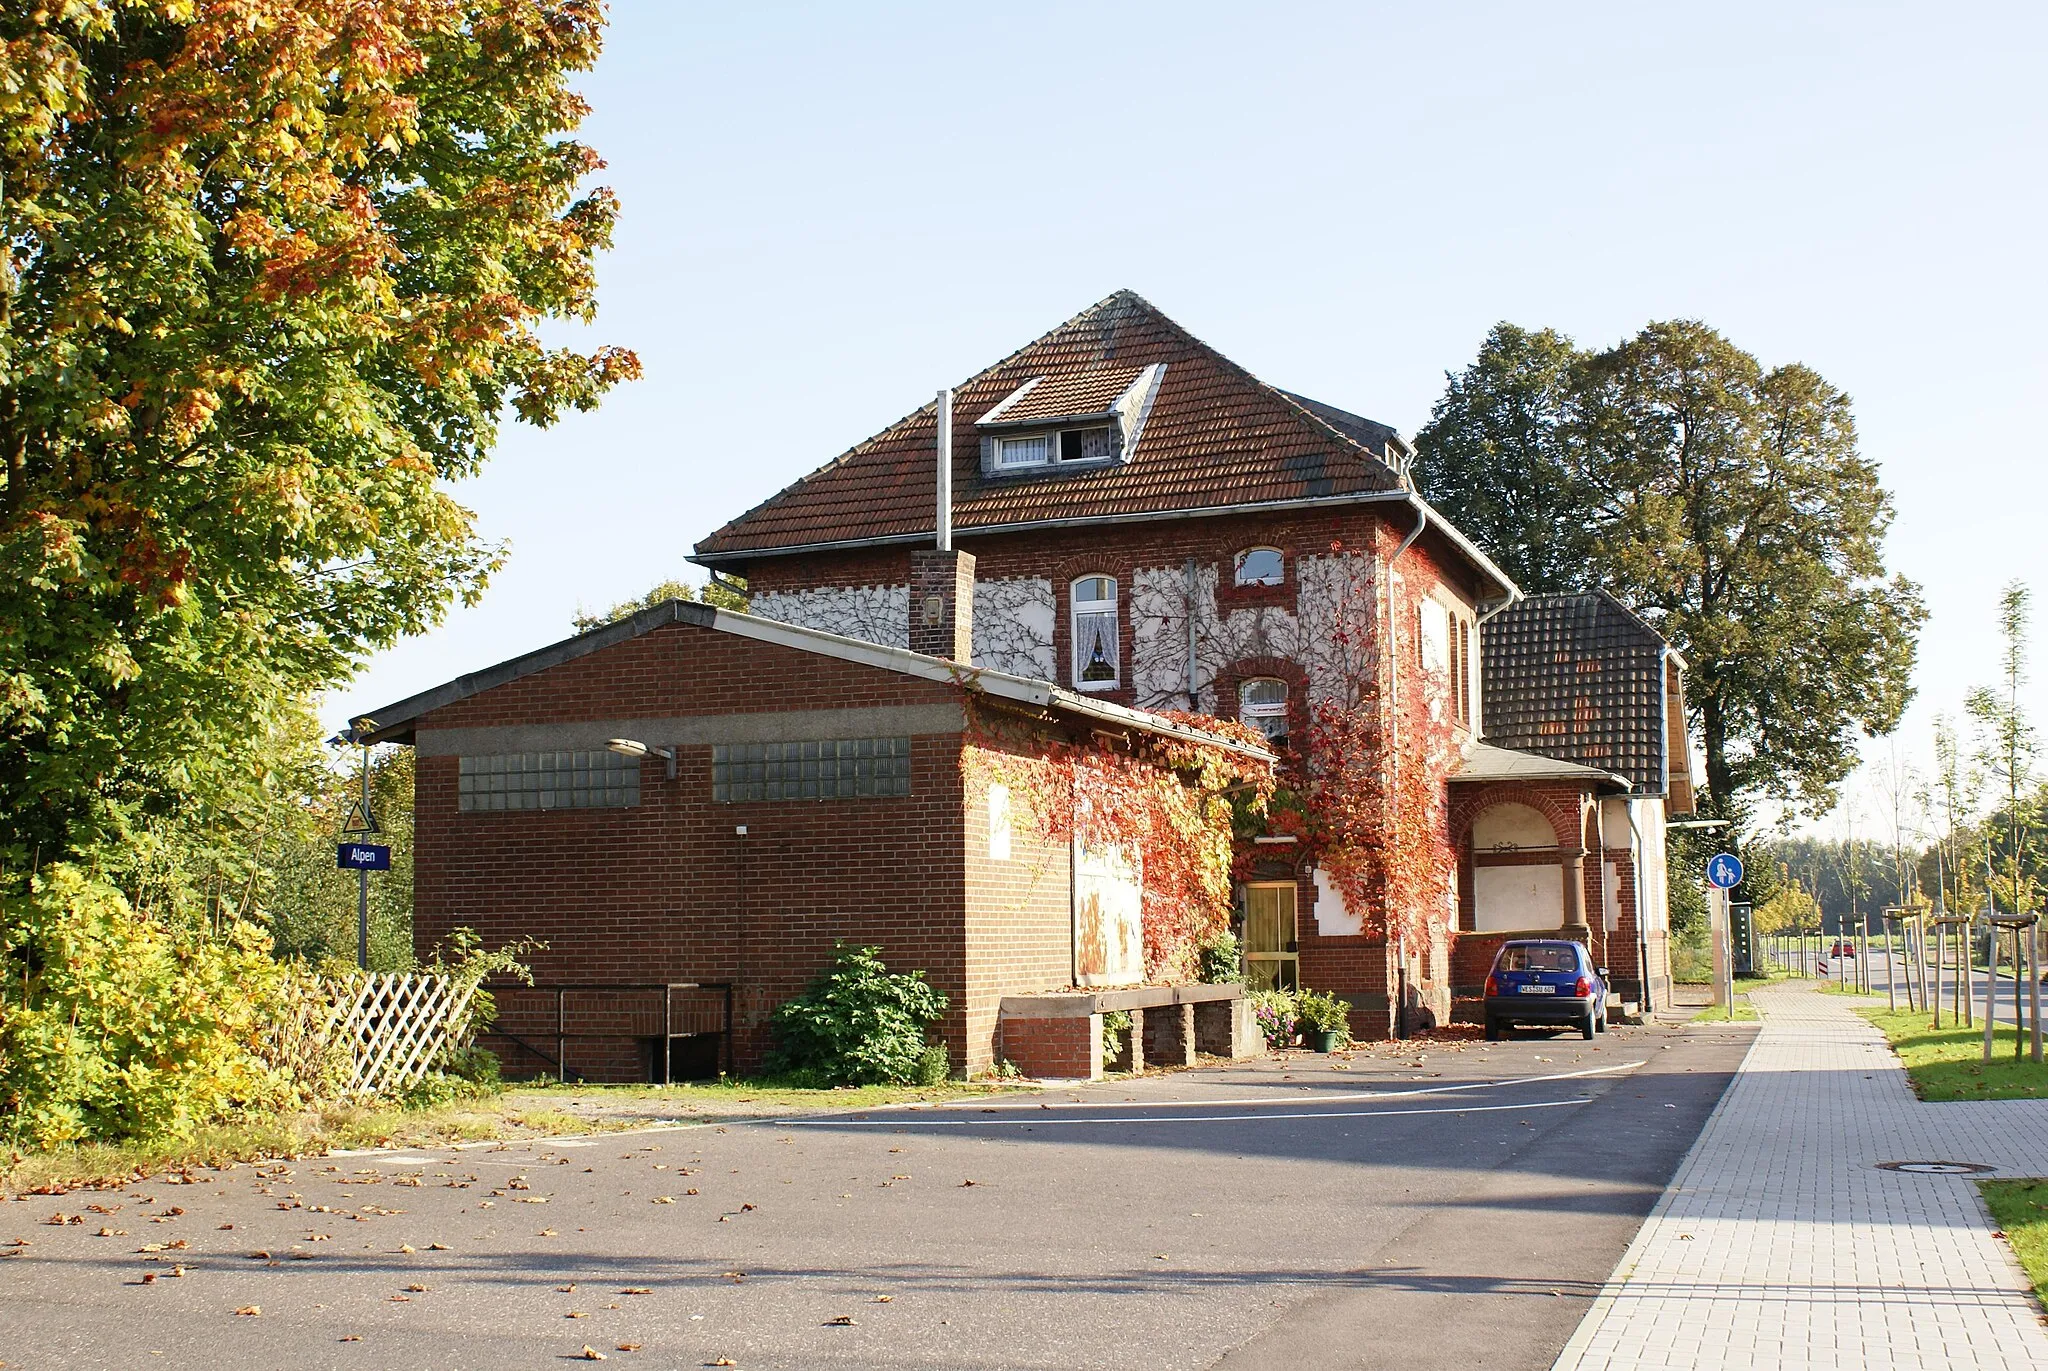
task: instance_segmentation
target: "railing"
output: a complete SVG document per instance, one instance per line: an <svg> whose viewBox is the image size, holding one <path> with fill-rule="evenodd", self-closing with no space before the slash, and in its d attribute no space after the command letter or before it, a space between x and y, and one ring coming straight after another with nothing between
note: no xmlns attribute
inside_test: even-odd
<svg viewBox="0 0 2048 1371"><path fill-rule="evenodd" d="M586 1079L581 1071L568 1064L572 1042L652 1042L656 1060L652 1075L662 1086L672 1084L675 1047L679 1041L718 1036L718 1069L729 1074L734 1068L733 1019L733 985L729 982L660 983L507 983L488 985L498 1009L496 1022L478 1036L506 1040L553 1068L553 1074L562 1081ZM577 1003L602 996L601 1004ZM543 1044L553 1038L552 1054ZM678 1032L678 1011L685 1025Z"/></svg>

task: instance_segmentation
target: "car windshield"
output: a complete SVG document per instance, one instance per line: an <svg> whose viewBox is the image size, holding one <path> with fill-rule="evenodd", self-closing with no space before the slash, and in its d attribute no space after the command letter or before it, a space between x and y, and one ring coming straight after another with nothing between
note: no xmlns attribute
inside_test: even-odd
<svg viewBox="0 0 2048 1371"><path fill-rule="evenodd" d="M1576 959L1573 949L1562 947L1540 946L1510 946L1502 951L1500 969L1507 971L1537 971L1566 972L1576 970Z"/></svg>

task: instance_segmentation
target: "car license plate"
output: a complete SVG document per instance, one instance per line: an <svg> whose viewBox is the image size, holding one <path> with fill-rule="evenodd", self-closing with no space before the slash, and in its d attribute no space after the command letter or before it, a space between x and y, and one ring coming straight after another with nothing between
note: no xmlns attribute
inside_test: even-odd
<svg viewBox="0 0 2048 1371"><path fill-rule="evenodd" d="M1551 995L1556 994L1556 987L1542 984L1525 984L1520 989L1520 993L1526 995L1530 994Z"/></svg>

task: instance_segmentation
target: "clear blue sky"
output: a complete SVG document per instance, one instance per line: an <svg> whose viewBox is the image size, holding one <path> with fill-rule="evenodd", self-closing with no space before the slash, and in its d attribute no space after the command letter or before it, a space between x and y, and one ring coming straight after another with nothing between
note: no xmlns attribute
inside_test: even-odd
<svg viewBox="0 0 2048 1371"><path fill-rule="evenodd" d="M1994 672L1993 601L2002 582L2023 577L2048 601L2048 466L2044 458L2044 110L2040 95L2048 6L1729 5L717 5L615 0L606 56L583 85L596 112L585 128L625 206L616 249L602 264L602 313L588 340L628 344L644 359L646 379L545 433L509 425L495 460L459 493L511 555L481 604L377 658L326 710L339 720L565 635L578 607L603 607L679 574L696 538L1114 288L1131 287L1263 378L1415 432L1443 384L1501 318L1606 345L1658 317L1705 319L1768 364L1802 360L1854 395L1864 451L1881 462L1898 507L1890 560L1924 585L1931 613L1907 741L1919 753L1930 715ZM2037 613L2036 719L2048 715L2048 608Z"/></svg>

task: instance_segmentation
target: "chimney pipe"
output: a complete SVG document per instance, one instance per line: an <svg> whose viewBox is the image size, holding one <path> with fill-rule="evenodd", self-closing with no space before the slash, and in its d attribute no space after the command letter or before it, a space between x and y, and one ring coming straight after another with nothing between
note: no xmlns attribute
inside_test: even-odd
<svg viewBox="0 0 2048 1371"><path fill-rule="evenodd" d="M936 524L936 549L941 552L952 551L951 493L952 479L952 389L944 388L937 393Z"/></svg>

